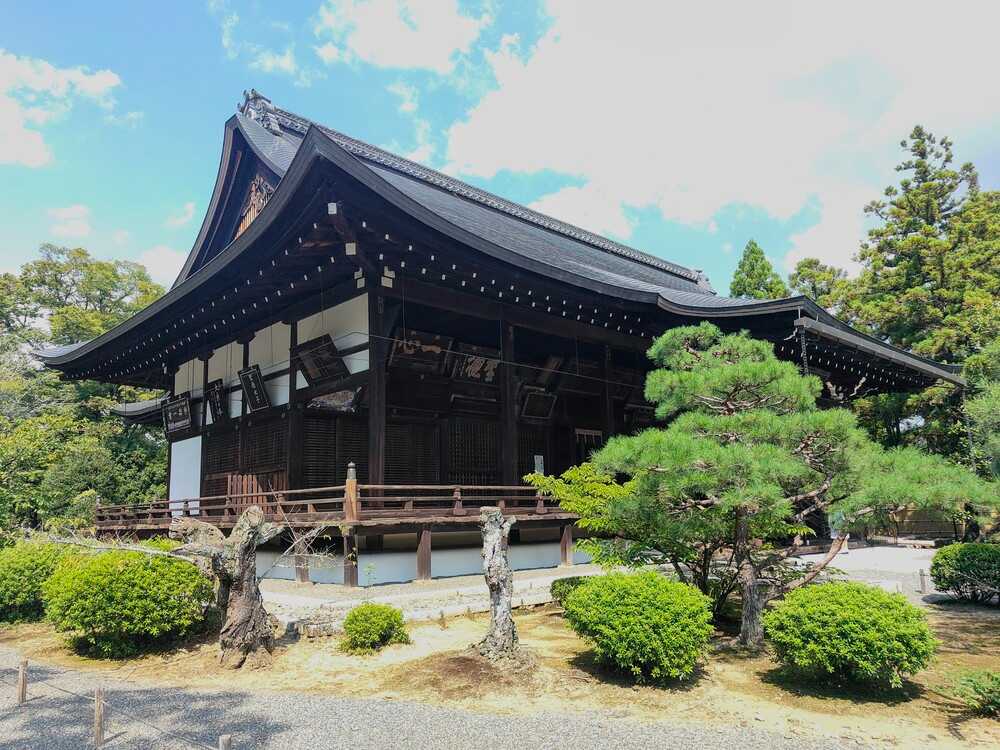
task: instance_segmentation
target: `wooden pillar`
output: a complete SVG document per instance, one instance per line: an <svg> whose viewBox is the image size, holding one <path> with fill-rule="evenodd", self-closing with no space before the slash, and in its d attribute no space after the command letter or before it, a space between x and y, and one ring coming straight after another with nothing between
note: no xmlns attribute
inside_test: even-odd
<svg viewBox="0 0 1000 750"><path fill-rule="evenodd" d="M612 397L613 389L611 382L612 367L611 366L611 348L605 344L604 349L604 354L603 377L604 381L603 398L603 429L605 442L615 434L615 423L613 399Z"/></svg>
<svg viewBox="0 0 1000 750"><path fill-rule="evenodd" d="M368 483L378 485L384 483L385 452L386 390L386 363L387 343L385 339L384 320L385 315L384 298L379 287L371 287L368 291L369 317L369 386L368 390L369 410Z"/></svg>
<svg viewBox="0 0 1000 750"><path fill-rule="evenodd" d="M358 579L357 538L352 528L345 533L343 537L344 557L343 571L344 585L353 588L358 586Z"/></svg>
<svg viewBox="0 0 1000 750"><path fill-rule="evenodd" d="M422 527L418 532L417 563L417 581L430 580L432 577L432 568L431 564L432 556L431 548L432 540L431 542L432 533L430 527Z"/></svg>
<svg viewBox="0 0 1000 750"><path fill-rule="evenodd" d="M253 338L253 334L250 334L250 336L240 341L242 348L242 369L247 369L250 365L250 342ZM247 414L247 403L246 394L241 388L241 418Z"/></svg>
<svg viewBox="0 0 1000 750"><path fill-rule="evenodd" d="M287 420L286 467L288 489L302 489L303 457L303 415L297 392L298 364L298 359L294 352L298 344L298 332L297 321L293 320L288 323L290 330L288 403L286 412Z"/></svg>
<svg viewBox="0 0 1000 750"><path fill-rule="evenodd" d="M560 553L560 566L573 566L573 524L566 524L561 528Z"/></svg>
<svg viewBox="0 0 1000 750"><path fill-rule="evenodd" d="M504 363L500 368L501 411L500 470L501 483L510 486L521 484L518 468L518 423L517 382L513 364L514 360L514 327L506 322L502 322L501 358Z"/></svg>

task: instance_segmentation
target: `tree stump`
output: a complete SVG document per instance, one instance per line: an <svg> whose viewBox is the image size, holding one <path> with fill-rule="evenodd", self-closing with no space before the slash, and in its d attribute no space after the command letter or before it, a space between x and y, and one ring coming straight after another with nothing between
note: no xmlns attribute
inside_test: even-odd
<svg viewBox="0 0 1000 750"><path fill-rule="evenodd" d="M481 508L480 525L483 541L482 555L485 579L490 592L491 618L489 630L486 636L478 645L478 650L481 655L493 662L514 659L518 651L518 636L512 613L513 574L508 557L508 535L516 519L505 518L500 510L494 507Z"/></svg>
<svg viewBox="0 0 1000 750"><path fill-rule="evenodd" d="M172 522L170 533L172 537L183 539L186 543L176 553L208 560L218 583L217 599L220 608L225 614L219 638L220 650L220 663L227 667L238 668L247 665L254 667L268 665L275 641L273 624L264 607L256 572L256 548L281 533L283 527L267 522L261 509L253 505L243 513L228 538L210 524L188 518L179 518Z"/></svg>

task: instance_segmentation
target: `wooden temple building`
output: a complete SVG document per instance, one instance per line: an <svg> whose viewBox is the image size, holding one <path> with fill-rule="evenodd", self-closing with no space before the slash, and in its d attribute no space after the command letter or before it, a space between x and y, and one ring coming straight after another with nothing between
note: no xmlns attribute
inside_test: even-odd
<svg viewBox="0 0 1000 750"><path fill-rule="evenodd" d="M40 352L41 361L68 377L163 389L168 397L121 408L127 420L162 420L170 446L168 498L153 504L98 508L99 530L162 534L172 516L191 513L221 526L232 525L243 508L256 504L283 524L337 528L346 550L378 548L389 535L408 535L417 551L417 577L431 576L431 535L475 529L480 504L500 504L516 516L521 534L562 540L563 562L569 562L572 517L521 484L528 471L560 472L584 459L611 435L643 429L654 417L643 397L647 347L666 328L705 320L772 341L778 354L823 379L831 403L874 392L914 390L940 379L961 382L954 369L920 358L855 331L803 296L765 302L721 297L702 274L531 210L279 108L252 90L226 126L217 180L200 233L170 292L128 321L92 341ZM357 582L357 567L345 571L346 582Z"/></svg>

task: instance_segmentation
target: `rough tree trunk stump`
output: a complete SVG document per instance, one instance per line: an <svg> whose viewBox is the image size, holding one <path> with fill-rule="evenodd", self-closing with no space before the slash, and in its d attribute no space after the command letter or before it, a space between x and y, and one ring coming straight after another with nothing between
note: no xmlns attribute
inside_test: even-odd
<svg viewBox="0 0 1000 750"><path fill-rule="evenodd" d="M483 541L483 559L484 575L490 592L491 618L489 630L486 636L478 645L478 650L481 655L493 662L515 659L518 652L518 636L512 613L513 574L508 557L508 535L516 519L505 518L500 510L494 507L486 507L481 509L480 524Z"/></svg>
<svg viewBox="0 0 1000 750"><path fill-rule="evenodd" d="M179 518L172 522L170 534L187 542L176 552L208 561L217 581L217 599L219 607L225 614L219 638L221 664L231 668L264 666L270 663L275 640L273 621L264 608L256 572L256 548L282 532L282 527L267 522L261 508L254 506L245 511L227 538L216 528L206 523L188 518Z"/></svg>

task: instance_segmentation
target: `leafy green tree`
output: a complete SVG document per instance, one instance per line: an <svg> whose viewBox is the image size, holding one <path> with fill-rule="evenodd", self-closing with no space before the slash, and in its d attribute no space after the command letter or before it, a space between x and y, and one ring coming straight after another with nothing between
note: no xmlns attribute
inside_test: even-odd
<svg viewBox="0 0 1000 750"><path fill-rule="evenodd" d="M159 433L141 426L125 426L109 414L114 404L147 396L138 389L86 381L63 382L55 372L39 368L29 355L29 347L50 340L61 344L94 337L133 314L163 293L161 288L151 282L145 268L130 262L93 260L85 250L42 245L41 258L23 265L20 274L0 275L0 527L44 524L63 517L82 522L92 518L94 502L126 503L161 497L165 490L165 442Z"/></svg>
<svg viewBox="0 0 1000 750"><path fill-rule="evenodd" d="M896 169L902 176L898 185L886 187L883 198L867 205L864 212L877 221L856 257L863 267L858 277L836 285L831 303L849 323L899 347L947 363L960 363L999 336L1000 326L1000 192L980 192L977 173L971 163L955 168L951 140L937 137L917 125L902 145L908 155ZM919 444L942 455L966 455L967 432L961 418L961 394L950 386L936 385L910 397L881 396L859 402L863 423L890 444Z"/></svg>
<svg viewBox="0 0 1000 750"><path fill-rule="evenodd" d="M73 249L45 244L40 247L41 259L27 263L21 268L20 283L29 290L34 304L48 315L52 341L56 343L72 343L93 338L133 315L163 294L163 289L151 280L142 264L126 261L106 261L94 259L82 247Z"/></svg>
<svg viewBox="0 0 1000 750"><path fill-rule="evenodd" d="M827 265L814 258L804 258L798 262L795 268L789 277L789 286L793 292L807 296L815 301L821 306L829 310L835 307L835 295L839 288L846 278L846 272L841 269Z"/></svg>
<svg viewBox="0 0 1000 750"><path fill-rule="evenodd" d="M732 296L759 299L775 299L788 297L788 289L781 277L777 274L761 248L752 238L746 245L730 285L730 292Z"/></svg>
<svg viewBox="0 0 1000 750"><path fill-rule="evenodd" d="M963 372L970 385L971 394L965 402L965 416L967 420L974 462L984 475L1000 481L1000 339L989 345L980 353L971 357L966 361ZM1000 519L995 519L976 532L979 538L985 539L1000 532Z"/></svg>
<svg viewBox="0 0 1000 750"><path fill-rule="evenodd" d="M581 523L619 538L602 542L605 562L663 561L673 565L681 578L716 596L719 611L719 586L740 589L742 604L741 643L758 648L762 641L761 616L766 602L814 579L841 549L843 538L836 540L823 560L810 568L793 567L789 561L827 514L842 531L855 525L884 523L894 511L914 506L949 514L966 501L985 512L997 502L996 489L960 467L913 450L885 452L867 438L850 412L840 409L820 410L815 403L822 387L817 378L800 374L794 364L776 359L771 344L741 335L723 335L714 325L706 324L669 330L654 343L648 355L659 367L647 376L645 395L668 426L612 439L591 458L592 466L555 480L529 475L529 480L582 516ZM705 581L716 576L706 554L728 556L717 585Z"/></svg>

